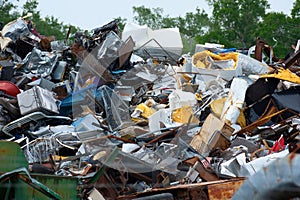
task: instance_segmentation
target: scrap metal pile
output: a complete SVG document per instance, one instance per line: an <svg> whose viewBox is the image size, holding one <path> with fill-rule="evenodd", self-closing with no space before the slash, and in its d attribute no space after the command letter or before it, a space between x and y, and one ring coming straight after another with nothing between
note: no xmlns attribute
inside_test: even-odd
<svg viewBox="0 0 300 200"><path fill-rule="evenodd" d="M29 165L28 170L31 174L50 174L56 177L75 177L79 180L75 197L85 199L227 199L274 199L283 197L299 197L299 156L300 106L299 47L285 59L278 59L272 54L273 49L259 37L255 46L255 54L244 55L235 49L225 49L222 45L212 44L197 45L194 55L181 55L182 43L178 28L153 30L146 27L128 23L121 34L115 21L93 30L92 34L79 32L74 35L74 42L69 45L52 37L41 36L27 18L20 18L4 26L1 32L0 43L1 47L0 64L0 120L2 144L11 142L18 143ZM57 191L53 198L75 199ZM7 172L2 171L0 177L1 183L7 181ZM9 197L13 196L12 192L2 193ZM267 52L268 58L263 58L263 52Z"/></svg>

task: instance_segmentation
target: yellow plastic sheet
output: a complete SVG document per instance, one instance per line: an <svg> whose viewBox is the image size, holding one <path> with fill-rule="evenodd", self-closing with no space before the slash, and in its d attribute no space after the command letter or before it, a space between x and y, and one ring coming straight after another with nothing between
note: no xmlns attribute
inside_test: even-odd
<svg viewBox="0 0 300 200"><path fill-rule="evenodd" d="M156 110L152 109L154 108L149 107L143 103L139 104L136 108L137 109L140 111L141 111L141 116L148 119L150 116L156 112Z"/></svg>
<svg viewBox="0 0 300 200"><path fill-rule="evenodd" d="M211 108L215 115L219 118L220 118L222 113L223 109L226 99L227 98L222 98L220 99L214 100L210 105Z"/></svg>
<svg viewBox="0 0 300 200"><path fill-rule="evenodd" d="M201 68L205 68L209 69L211 66L211 64L209 60L208 61L208 57L210 57L214 60L228 60L232 59L235 63L234 65L234 69L235 69L238 59L238 53L234 52L230 53L219 54L215 54L209 51L201 51L203 52L198 52L194 54L193 59L193 64L197 67Z"/></svg>
<svg viewBox="0 0 300 200"><path fill-rule="evenodd" d="M293 73L288 69L279 68L277 73L269 74L262 75L261 78L275 78L280 79L286 81L292 82L293 83L300 84L300 77Z"/></svg>
<svg viewBox="0 0 300 200"><path fill-rule="evenodd" d="M226 98L220 98L222 99L218 99L214 101L210 104L210 106L214 114L215 114L219 119L221 115L223 110L224 104L226 100ZM241 127L245 127L246 125L246 120L243 112L241 111L239 116L237 122Z"/></svg>
<svg viewBox="0 0 300 200"><path fill-rule="evenodd" d="M190 116L192 116L191 121L191 123L199 123L199 120L194 116L193 111L191 106L184 106L182 107L177 109L173 111L172 116L173 121L176 122L185 124L188 123Z"/></svg>

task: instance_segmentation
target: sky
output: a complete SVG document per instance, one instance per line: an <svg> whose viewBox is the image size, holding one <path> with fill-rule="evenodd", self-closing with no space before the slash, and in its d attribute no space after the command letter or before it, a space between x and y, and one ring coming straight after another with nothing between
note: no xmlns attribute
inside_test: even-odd
<svg viewBox="0 0 300 200"><path fill-rule="evenodd" d="M211 9L205 0L129 0L80 0L82 1L74 0L38 0L39 4L38 9L43 17L48 16L53 16L66 24L71 24L87 30L91 30L95 28L100 27L105 24L118 17L126 18L128 22L133 22L133 15L132 6L143 6L150 8L154 8L158 7L163 8L165 14L174 17L183 16L188 12L194 12L197 7L206 11L206 13L211 14ZM294 0L268 0L270 7L269 11L282 12L289 15L293 6ZM19 4L22 5L27 0L19 0Z"/></svg>

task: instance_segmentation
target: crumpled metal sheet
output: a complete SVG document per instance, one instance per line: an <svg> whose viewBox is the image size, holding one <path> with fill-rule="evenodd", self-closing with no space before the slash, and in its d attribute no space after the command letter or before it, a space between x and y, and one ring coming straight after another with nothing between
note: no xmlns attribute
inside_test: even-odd
<svg viewBox="0 0 300 200"><path fill-rule="evenodd" d="M102 93L100 102L103 103L103 106L105 110L106 114L108 118L109 127L111 131L115 131L115 130L127 127L133 124L130 118L129 110L128 106L122 99L119 94L115 93L113 90L106 86L103 86L98 90Z"/></svg>
<svg viewBox="0 0 300 200"><path fill-rule="evenodd" d="M3 37L1 34L0 37L0 47L3 52L5 49L12 40L8 37Z"/></svg>
<svg viewBox="0 0 300 200"><path fill-rule="evenodd" d="M234 195L232 199L235 200L243 199L247 200L254 199L260 200L261 199L267 200L272 199L288 199L295 198L300 196L300 175L299 171L300 163L300 155L296 153L292 153L284 158L275 161L252 176L247 180L244 183L240 188Z"/></svg>
<svg viewBox="0 0 300 200"><path fill-rule="evenodd" d="M20 69L26 73L31 73L34 75L42 77L46 77L50 75L52 72L56 64L58 59L58 55L55 53L51 53L42 51L36 48L33 48L32 52L28 54L24 60L24 64L23 65Z"/></svg>
<svg viewBox="0 0 300 200"><path fill-rule="evenodd" d="M124 43L118 36L115 32L111 31L107 36L103 43L100 47L97 53L97 58L102 65L103 66L112 70L114 70L115 69L116 61L119 58L118 51Z"/></svg>
<svg viewBox="0 0 300 200"><path fill-rule="evenodd" d="M17 39L21 38L30 34L30 32L28 28L26 23L25 23L23 19L20 18L16 20L11 22L4 26L1 32L4 37L9 37L11 40L16 41Z"/></svg>
<svg viewBox="0 0 300 200"><path fill-rule="evenodd" d="M275 101L279 109L286 108L288 108L295 111L299 113L300 111L300 100L299 102L300 96L300 89L296 87L297 88L293 88L279 92L276 92L272 94L272 97Z"/></svg>

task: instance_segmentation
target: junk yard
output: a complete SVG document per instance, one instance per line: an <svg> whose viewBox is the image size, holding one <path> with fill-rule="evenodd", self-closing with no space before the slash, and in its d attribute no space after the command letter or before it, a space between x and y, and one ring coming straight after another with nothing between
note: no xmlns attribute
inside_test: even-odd
<svg viewBox="0 0 300 200"><path fill-rule="evenodd" d="M213 37L190 44L187 51L187 38L180 27L155 27L137 20L131 23L116 19L86 32L68 25L61 33L64 39L58 39L57 35L45 34L36 13L31 10L2 24L0 38L0 193L1 199L45 199L134 200L161 199L169 200L208 199L296 199L300 198L300 150L300 76L300 44L299 35L291 35L292 31L283 35L272 35L271 39L255 32L251 36L252 46L228 46L210 32ZM300 1L295 1L291 19L296 21L295 29L299 30L299 13L296 9ZM216 7L212 13L216 16L222 12ZM4 0L2 9L10 3ZM237 44L249 44L245 41ZM284 43L288 48L281 48ZM230 37L224 33L224 38Z"/></svg>

